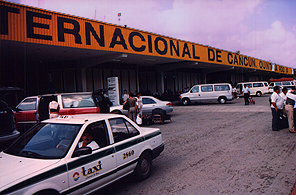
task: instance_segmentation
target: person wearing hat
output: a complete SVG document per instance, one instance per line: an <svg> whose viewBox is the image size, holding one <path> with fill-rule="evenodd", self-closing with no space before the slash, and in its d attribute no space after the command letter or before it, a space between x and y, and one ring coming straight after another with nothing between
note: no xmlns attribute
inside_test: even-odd
<svg viewBox="0 0 296 195"><path fill-rule="evenodd" d="M92 139L94 138L93 134L91 130L87 130L83 133L82 138L82 140L83 141L79 142L78 146L79 148L84 147L89 147L93 150L98 149L99 147L99 145Z"/></svg>

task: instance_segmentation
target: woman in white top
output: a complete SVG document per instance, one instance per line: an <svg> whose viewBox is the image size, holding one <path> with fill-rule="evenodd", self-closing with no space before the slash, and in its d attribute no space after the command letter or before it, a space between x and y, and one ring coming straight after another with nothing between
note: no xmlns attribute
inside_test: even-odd
<svg viewBox="0 0 296 195"><path fill-rule="evenodd" d="M142 117L142 112L143 104L142 100L141 93L137 93L136 95L137 105L139 112L141 119Z"/></svg>

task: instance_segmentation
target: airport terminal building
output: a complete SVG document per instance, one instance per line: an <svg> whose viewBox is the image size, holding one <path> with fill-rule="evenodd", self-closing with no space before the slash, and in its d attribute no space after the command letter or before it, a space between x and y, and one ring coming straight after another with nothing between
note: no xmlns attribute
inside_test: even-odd
<svg viewBox="0 0 296 195"><path fill-rule="evenodd" d="M107 77L118 77L120 94L126 89L128 91L155 94L160 94L168 90L176 93L195 84L204 83L216 83L225 82L233 84L245 81L267 81L272 78L289 77L294 77L294 70L288 67L232 52L148 32L126 27L83 18L55 12L12 3L0 0L0 51L1 55L0 76L0 87L19 87L25 90L26 95L33 95L57 92L70 92L93 91L107 87Z"/></svg>

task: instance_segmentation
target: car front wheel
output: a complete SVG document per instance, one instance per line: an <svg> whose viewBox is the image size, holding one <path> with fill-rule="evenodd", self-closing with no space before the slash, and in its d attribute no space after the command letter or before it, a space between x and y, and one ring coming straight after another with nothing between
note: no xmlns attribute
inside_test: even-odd
<svg viewBox="0 0 296 195"><path fill-rule="evenodd" d="M152 167L152 160L151 156L148 152L144 152L140 157L138 161L138 163L135 169L135 172L137 179L141 181L146 179L150 176Z"/></svg>
<svg viewBox="0 0 296 195"><path fill-rule="evenodd" d="M187 98L183 98L182 100L182 104L185 106L190 104L190 100Z"/></svg>

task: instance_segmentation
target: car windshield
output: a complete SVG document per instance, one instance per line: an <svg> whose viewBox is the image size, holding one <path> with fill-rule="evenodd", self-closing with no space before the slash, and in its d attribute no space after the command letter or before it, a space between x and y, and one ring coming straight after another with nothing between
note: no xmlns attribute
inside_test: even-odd
<svg viewBox="0 0 296 195"><path fill-rule="evenodd" d="M65 124L39 123L33 127L12 145L7 149L3 152L14 155L31 158L46 159L59 159L65 156L73 142L78 132L82 125L72 124Z"/></svg>

